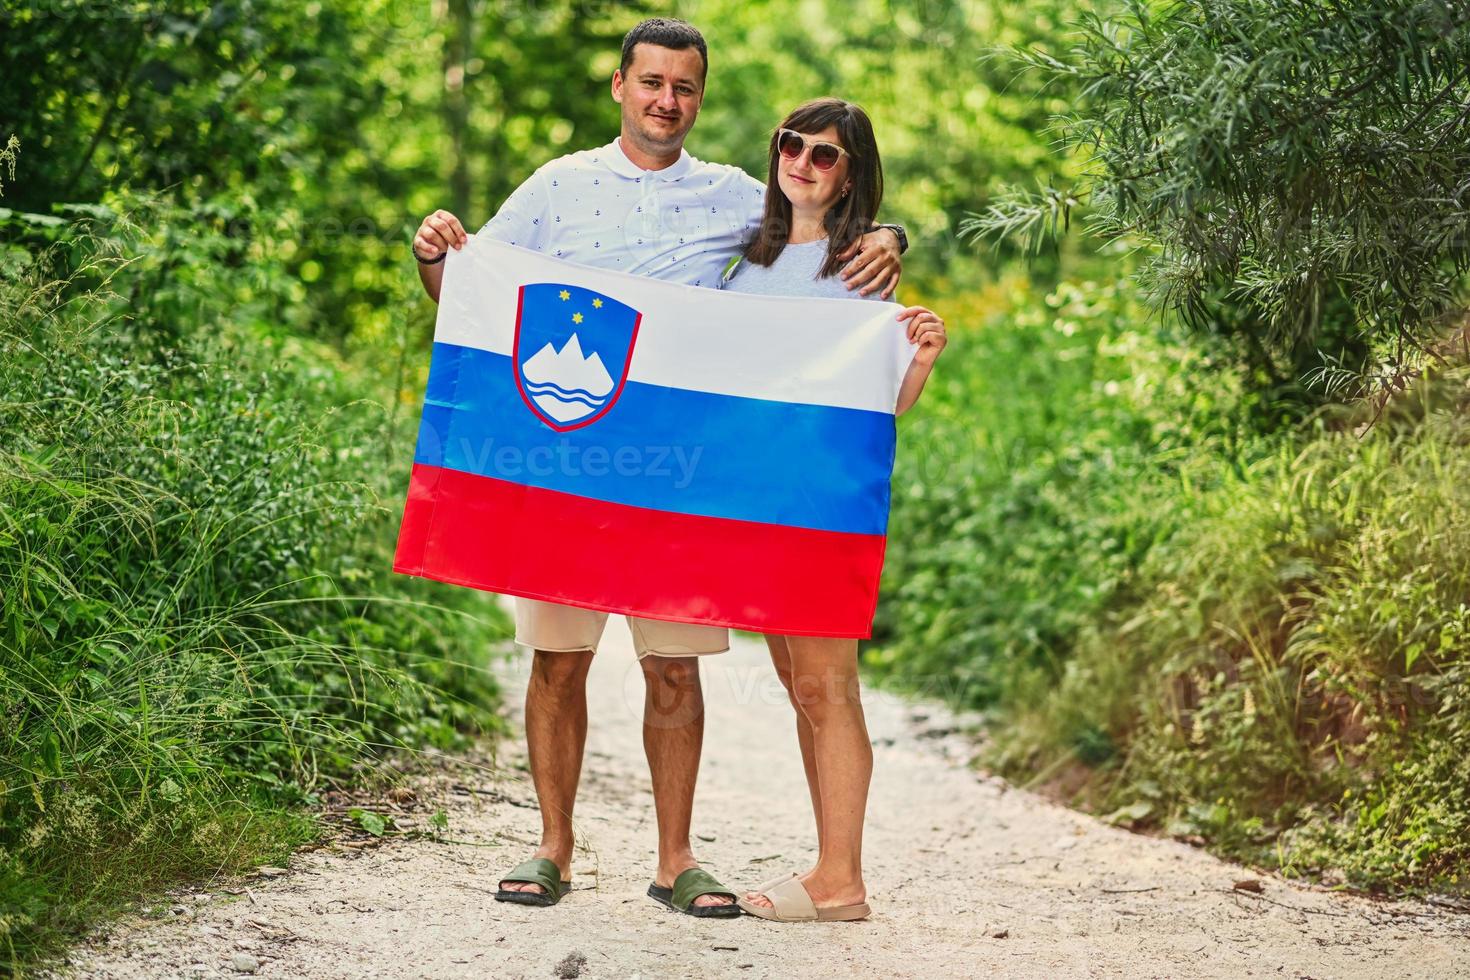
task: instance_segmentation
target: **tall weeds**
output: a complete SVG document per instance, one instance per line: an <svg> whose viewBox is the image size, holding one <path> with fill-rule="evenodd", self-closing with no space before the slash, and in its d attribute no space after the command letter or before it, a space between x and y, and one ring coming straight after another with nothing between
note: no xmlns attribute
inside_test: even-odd
<svg viewBox="0 0 1470 980"><path fill-rule="evenodd" d="M0 265L0 938L0 964L31 962L98 911L151 886L255 863L308 837L314 829L298 808L331 780L369 765L393 747L461 745L464 731L492 726L496 689L483 668L490 643L505 636L502 619L481 596L401 579L388 572L405 473L384 463L394 455L378 385L358 377L325 346L308 346L275 330L262 312L289 299L291 284L219 259L237 244L185 213L142 205L131 215L101 210L46 228L55 246L23 225ZM182 225L202 229L187 246L166 231Z"/></svg>
<svg viewBox="0 0 1470 980"><path fill-rule="evenodd" d="M1460 888L1470 861L1470 424L1467 371L1456 367L1426 381L1369 430L1347 409L1324 410L1305 427L1264 434L1250 419L1264 408L1212 364L1207 343L1183 344L1150 324L1123 287L1065 285L1043 299L1019 289L991 315L950 314L983 326L957 334L920 406L901 432L880 630L865 658L878 677L986 710L992 723L985 762L1015 779L1132 825L1208 844L1225 853L1299 874L1366 887Z"/></svg>

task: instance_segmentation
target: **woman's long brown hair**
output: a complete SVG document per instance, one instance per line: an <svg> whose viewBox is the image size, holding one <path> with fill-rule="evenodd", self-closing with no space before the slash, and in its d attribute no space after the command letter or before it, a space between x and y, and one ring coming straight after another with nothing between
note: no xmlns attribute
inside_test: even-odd
<svg viewBox="0 0 1470 980"><path fill-rule="evenodd" d="M882 169L873 129L867 114L855 104L837 98L821 98L800 105L785 118L771 137L766 199L760 227L745 251L745 258L756 264L769 267L778 258L788 241L792 222L792 207L778 184L778 135L781 128L809 135L818 133L835 125L842 145L848 152L848 179L852 182L849 193L835 202L824 217L828 238L827 257L818 275L825 278L834 274L845 264L836 257L870 229L877 214L883 191Z"/></svg>

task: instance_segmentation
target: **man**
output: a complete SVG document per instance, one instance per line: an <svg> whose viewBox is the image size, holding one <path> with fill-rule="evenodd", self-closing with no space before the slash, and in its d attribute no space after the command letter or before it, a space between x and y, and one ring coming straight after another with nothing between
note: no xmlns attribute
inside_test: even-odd
<svg viewBox="0 0 1470 980"><path fill-rule="evenodd" d="M707 46L697 29L681 21L657 18L642 22L626 35L610 88L621 108L621 135L609 145L564 156L541 167L511 195L479 234L576 262L693 285L715 287L725 266L759 224L766 187L737 168L695 160L682 147L702 104L707 67ZM535 650L524 708L531 771L543 821L542 840L533 857L501 880L496 899L533 905L554 905L567 891L573 847L572 816L586 739L586 678L607 614L539 600L516 599L516 642ZM702 746L704 712L697 657L729 649L726 629L627 617L645 680L644 743L652 780L659 837L657 867L648 893L661 903L701 917L739 916L734 894L698 866L689 841L693 797ZM845 275L865 293L881 288L887 297L898 280L901 230L878 230L864 237ZM456 216L439 210L424 220L412 243L424 288L437 303L446 249L463 247L468 237Z"/></svg>

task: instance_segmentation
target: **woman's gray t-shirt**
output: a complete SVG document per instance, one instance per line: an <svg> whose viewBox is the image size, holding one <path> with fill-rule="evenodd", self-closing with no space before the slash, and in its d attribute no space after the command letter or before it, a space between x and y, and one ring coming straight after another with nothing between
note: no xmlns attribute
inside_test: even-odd
<svg viewBox="0 0 1470 980"><path fill-rule="evenodd" d="M743 258L721 287L732 292L765 295L880 300L879 290L862 297L856 289L849 290L840 273L824 278L817 277L827 257L828 239L786 245L771 266L761 266Z"/></svg>

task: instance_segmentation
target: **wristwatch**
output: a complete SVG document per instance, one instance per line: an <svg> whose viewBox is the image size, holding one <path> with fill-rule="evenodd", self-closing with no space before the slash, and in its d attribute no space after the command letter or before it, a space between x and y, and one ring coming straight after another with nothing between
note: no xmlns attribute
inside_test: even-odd
<svg viewBox="0 0 1470 980"><path fill-rule="evenodd" d="M898 238L900 254L906 251L909 245L905 230L903 225L895 223L889 224L875 224L872 230L876 230L884 228L892 230Z"/></svg>
<svg viewBox="0 0 1470 980"><path fill-rule="evenodd" d="M430 265L437 264L445 260L447 254L447 250L440 253L435 259L426 260L420 257L413 245L413 241L410 241L410 249L417 261L423 265ZM900 232L900 238L902 242L902 236Z"/></svg>

